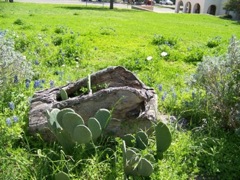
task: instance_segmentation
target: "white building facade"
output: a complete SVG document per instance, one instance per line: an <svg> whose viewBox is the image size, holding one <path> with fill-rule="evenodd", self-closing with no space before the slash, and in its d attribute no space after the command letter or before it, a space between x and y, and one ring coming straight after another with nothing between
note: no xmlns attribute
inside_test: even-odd
<svg viewBox="0 0 240 180"><path fill-rule="evenodd" d="M175 7L175 12L177 13L181 12L186 13L194 13L207 14L218 15L222 15L226 14L226 10L223 9L224 5L228 0L176 0Z"/></svg>

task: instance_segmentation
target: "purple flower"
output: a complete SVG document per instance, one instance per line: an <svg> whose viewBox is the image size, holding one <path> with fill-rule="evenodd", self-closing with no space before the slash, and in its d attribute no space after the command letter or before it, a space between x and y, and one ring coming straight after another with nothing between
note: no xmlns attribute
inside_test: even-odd
<svg viewBox="0 0 240 180"><path fill-rule="evenodd" d="M164 94L163 94L161 99L162 99L163 102L165 100L167 96L167 92L165 90Z"/></svg>
<svg viewBox="0 0 240 180"><path fill-rule="evenodd" d="M45 80L43 79L40 81L43 83L45 83Z"/></svg>
<svg viewBox="0 0 240 180"><path fill-rule="evenodd" d="M39 61L37 60L35 60L34 63L35 65L39 65Z"/></svg>
<svg viewBox="0 0 240 180"><path fill-rule="evenodd" d="M158 90L161 91L162 91L162 84L159 84L158 86Z"/></svg>
<svg viewBox="0 0 240 180"><path fill-rule="evenodd" d="M14 83L17 84L19 82L18 77L17 75L14 75Z"/></svg>
<svg viewBox="0 0 240 180"><path fill-rule="evenodd" d="M12 110L16 109L15 108L15 106L13 102L9 102L9 108Z"/></svg>
<svg viewBox="0 0 240 180"><path fill-rule="evenodd" d="M6 123L9 127L11 124L12 123L10 118L8 118L6 119Z"/></svg>
<svg viewBox="0 0 240 180"><path fill-rule="evenodd" d="M30 85L30 82L28 80L25 84L26 88L28 89Z"/></svg>
<svg viewBox="0 0 240 180"><path fill-rule="evenodd" d="M17 116L13 116L13 120L16 124L17 123L19 119L18 118Z"/></svg>
<svg viewBox="0 0 240 180"><path fill-rule="evenodd" d="M39 87L40 87L40 81L39 80L35 80L34 83L34 87L35 89Z"/></svg>
<svg viewBox="0 0 240 180"><path fill-rule="evenodd" d="M32 82L28 79L26 79L25 82L30 82L28 83Z"/></svg>
<svg viewBox="0 0 240 180"><path fill-rule="evenodd" d="M54 86L54 81L52 79L50 82L50 87L53 88Z"/></svg>

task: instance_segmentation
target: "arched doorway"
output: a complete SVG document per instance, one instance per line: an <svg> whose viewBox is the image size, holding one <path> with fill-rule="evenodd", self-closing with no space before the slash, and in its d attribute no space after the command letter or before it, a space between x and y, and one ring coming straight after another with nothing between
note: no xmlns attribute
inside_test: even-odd
<svg viewBox="0 0 240 180"><path fill-rule="evenodd" d="M184 13L191 13L191 3L189 2L187 2L184 8Z"/></svg>
<svg viewBox="0 0 240 180"><path fill-rule="evenodd" d="M212 5L210 6L209 7L207 13L213 15L217 14L216 13L216 5Z"/></svg>
<svg viewBox="0 0 240 180"><path fill-rule="evenodd" d="M183 12L183 3L184 2L180 1L177 3L177 7L175 12L177 13L182 12Z"/></svg>
<svg viewBox="0 0 240 180"><path fill-rule="evenodd" d="M198 3L196 3L193 8L193 13L198 13L199 15L200 11L200 4Z"/></svg>

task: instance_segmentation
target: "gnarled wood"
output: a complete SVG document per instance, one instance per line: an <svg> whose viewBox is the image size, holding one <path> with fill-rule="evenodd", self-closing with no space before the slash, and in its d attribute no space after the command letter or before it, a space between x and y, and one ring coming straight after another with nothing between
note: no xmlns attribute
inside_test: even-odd
<svg viewBox="0 0 240 180"><path fill-rule="evenodd" d="M151 127L152 122L155 122L157 118L157 96L154 90L144 85L134 74L120 66L117 67L110 67L91 75L91 86L93 91L92 95L82 90L87 88L88 81L87 77L74 83L70 83L65 86L43 90L35 93L32 100L31 105L29 125L29 129L31 133L39 132L43 137L47 139L52 137L51 133L47 130L47 122L46 111L55 108L63 109L64 108L71 108L81 115L85 121L86 121L96 113L99 108L104 108L112 110L112 120L109 125L107 131L116 136L122 136L127 133L134 133L140 129L147 129ZM69 97L67 100L61 100L60 95L60 89L65 89Z"/></svg>

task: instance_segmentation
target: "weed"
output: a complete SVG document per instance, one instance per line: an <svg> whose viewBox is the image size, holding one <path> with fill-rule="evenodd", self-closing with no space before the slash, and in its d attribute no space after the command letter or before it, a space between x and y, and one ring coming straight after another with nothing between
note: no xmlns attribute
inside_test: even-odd
<svg viewBox="0 0 240 180"><path fill-rule="evenodd" d="M16 19L18 20L15 20L13 24L18 25L24 25L24 22L20 19Z"/></svg>

